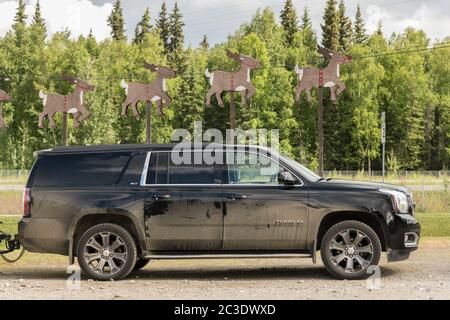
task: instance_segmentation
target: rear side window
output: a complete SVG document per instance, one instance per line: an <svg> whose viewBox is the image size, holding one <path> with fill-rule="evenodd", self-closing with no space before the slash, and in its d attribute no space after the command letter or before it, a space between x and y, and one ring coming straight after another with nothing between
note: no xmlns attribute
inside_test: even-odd
<svg viewBox="0 0 450 320"><path fill-rule="evenodd" d="M99 153L95 154L77 154L55 155L44 156L39 159L35 169L34 186L41 187L65 187L88 186L104 186L113 185L117 183L125 166L128 162L131 153Z"/></svg>
<svg viewBox="0 0 450 320"><path fill-rule="evenodd" d="M147 172L147 177L146 184L207 184L221 184L220 171L220 167L216 165L204 164L195 164L192 158L190 163L185 163L177 164L173 162L169 152L156 152L151 154L149 165Z"/></svg>

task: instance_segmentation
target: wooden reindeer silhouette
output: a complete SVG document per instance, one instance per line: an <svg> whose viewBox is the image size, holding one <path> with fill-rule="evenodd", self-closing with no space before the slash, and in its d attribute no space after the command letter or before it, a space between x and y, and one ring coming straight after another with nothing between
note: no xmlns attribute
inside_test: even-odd
<svg viewBox="0 0 450 320"><path fill-rule="evenodd" d="M308 103L312 100L310 89L314 87L330 87L331 93L331 100L336 101L338 95L343 92L346 88L345 84L339 79L340 75L340 65L348 63L352 61L352 57L335 51L331 51L319 46L318 47L318 52L326 58L329 62L328 66L323 69L320 69L312 67L307 67L301 70L296 64L295 71L298 75L299 83L295 89L295 101L299 103L301 92L306 91ZM336 85L338 88L336 91Z"/></svg>
<svg viewBox="0 0 450 320"><path fill-rule="evenodd" d="M8 101L12 99L11 98L7 93L2 90L0 90L0 130L1 128L5 128L7 127L6 123L3 118L2 115L2 104L4 101Z"/></svg>
<svg viewBox="0 0 450 320"><path fill-rule="evenodd" d="M158 73L157 77L152 84L134 83L126 83L124 79L121 82L121 87L125 89L127 96L126 100L122 106L122 116L126 116L130 104L135 117L139 119L140 113L137 108L137 104L139 101L148 102L156 102L157 106L158 106L157 111L159 115L164 115L163 108L170 106L172 100L167 93L166 79L176 78L176 73L167 67L150 64L144 61L144 66L145 68Z"/></svg>
<svg viewBox="0 0 450 320"><path fill-rule="evenodd" d="M211 107L211 98L214 93L221 108L224 108L224 103L221 98L221 94L223 91L234 92L241 92L242 105L246 105L248 100L256 93L256 89L252 83L250 73L251 69L256 69L262 66L261 62L251 57L236 53L234 53L227 49L226 53L228 57L240 63L240 67L238 71L234 72L217 71L210 73L207 68L204 75L210 80L211 88L207 94L206 101L206 106Z"/></svg>
<svg viewBox="0 0 450 320"><path fill-rule="evenodd" d="M84 92L93 91L95 87L85 81L69 76L63 76L63 80L67 81L76 85L76 87L73 93L68 95L55 94L55 93L46 94L41 90L39 93L39 97L43 100L44 110L39 116L39 121L38 125L40 129L44 127L43 122L44 117L47 116L51 127L55 129L56 125L53 117L56 112L73 114L74 123L74 127L78 127L81 121L88 117L89 113L84 104Z"/></svg>

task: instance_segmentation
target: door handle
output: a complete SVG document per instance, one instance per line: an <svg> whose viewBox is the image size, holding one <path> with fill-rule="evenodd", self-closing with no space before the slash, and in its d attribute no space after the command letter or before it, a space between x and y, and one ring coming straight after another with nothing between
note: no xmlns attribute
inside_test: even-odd
<svg viewBox="0 0 450 320"><path fill-rule="evenodd" d="M165 195L152 195L151 198L157 201L158 200L162 200L171 198L171 195L167 194L163 194Z"/></svg>
<svg viewBox="0 0 450 320"><path fill-rule="evenodd" d="M228 196L228 200L229 199L233 201L238 200L243 200L248 198L248 196L247 195L239 194L236 194Z"/></svg>

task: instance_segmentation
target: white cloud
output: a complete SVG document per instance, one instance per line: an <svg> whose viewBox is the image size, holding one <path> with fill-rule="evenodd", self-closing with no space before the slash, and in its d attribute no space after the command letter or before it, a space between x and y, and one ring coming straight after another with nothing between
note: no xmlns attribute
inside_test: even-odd
<svg viewBox="0 0 450 320"><path fill-rule="evenodd" d="M107 18L112 10L112 6L109 2L99 6L95 5L89 0L40 0L42 14L47 23L47 27L49 36L56 32L61 31L67 28L71 31L72 36L75 38L81 35L88 35L91 28L95 37L99 40L102 40L109 36L110 32L107 22ZM0 2L0 37L11 27L17 6L17 1ZM36 0L32 0L26 7L26 12L28 16L28 20L31 21L35 9Z"/></svg>
<svg viewBox="0 0 450 320"><path fill-rule="evenodd" d="M412 27L416 29L424 30L432 39L437 38L443 38L449 35L448 28L442 27L450 24L450 17L445 13L438 10L434 10L426 5L418 5L405 11L395 10L390 10L382 7L371 5L367 9L367 20L366 25L369 32L373 32L376 30L378 21L382 20L383 30L386 36L388 36L393 32L402 33L406 27Z"/></svg>
<svg viewBox="0 0 450 320"><path fill-rule="evenodd" d="M13 21L17 4L15 1L8 1L4 2L0 2L0 36L3 36L9 29Z"/></svg>

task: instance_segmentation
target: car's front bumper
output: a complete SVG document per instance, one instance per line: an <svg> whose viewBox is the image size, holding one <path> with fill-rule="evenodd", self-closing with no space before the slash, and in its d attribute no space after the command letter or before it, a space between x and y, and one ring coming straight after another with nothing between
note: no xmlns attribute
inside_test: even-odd
<svg viewBox="0 0 450 320"><path fill-rule="evenodd" d="M418 222L415 217L409 214L392 214L388 222L387 253L387 257L390 262L400 261L408 259L411 252L417 250L418 248L421 230L420 224Z"/></svg>

